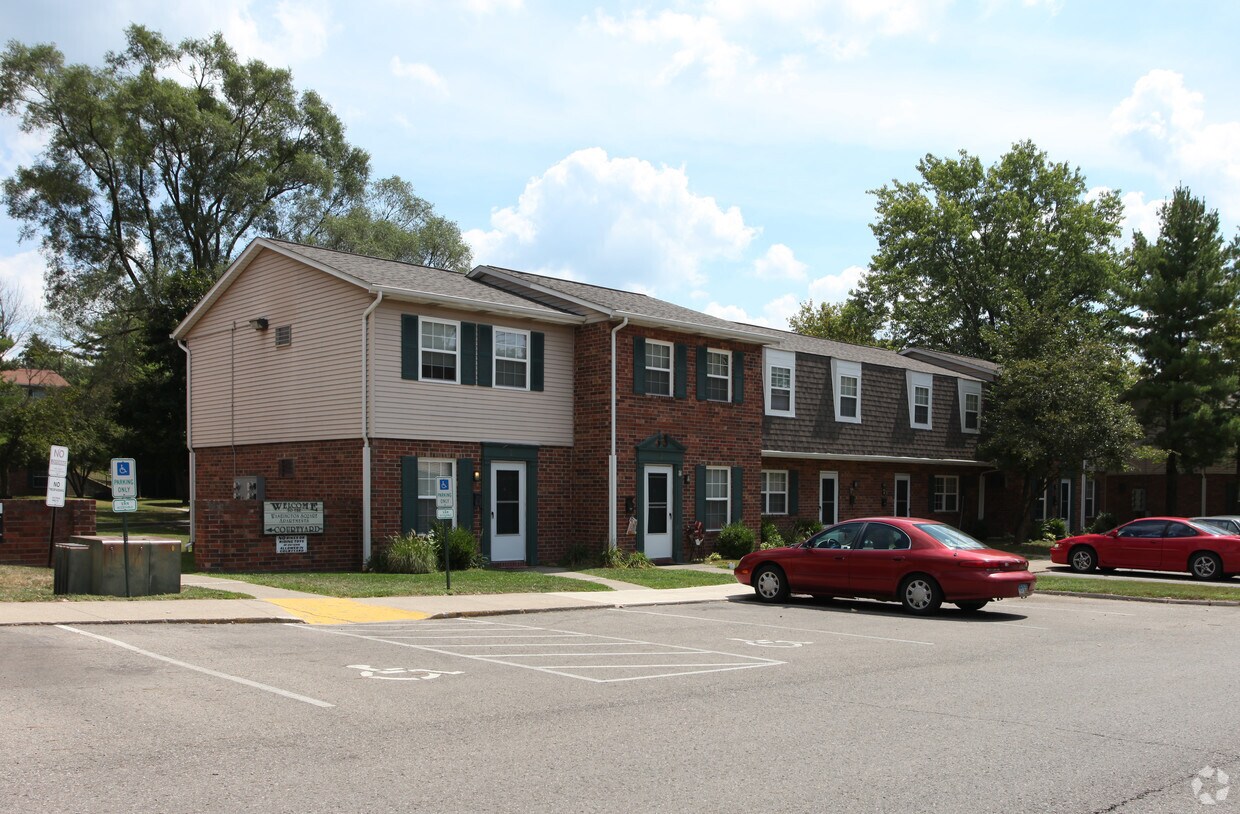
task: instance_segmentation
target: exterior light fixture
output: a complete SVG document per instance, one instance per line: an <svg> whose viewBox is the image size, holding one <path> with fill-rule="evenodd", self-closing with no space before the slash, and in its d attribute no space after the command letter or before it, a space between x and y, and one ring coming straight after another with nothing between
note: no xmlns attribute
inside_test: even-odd
<svg viewBox="0 0 1240 814"><path fill-rule="evenodd" d="M263 331L267 329L269 325L269 322L267 318L258 318L249 320L249 326L256 331Z"/></svg>

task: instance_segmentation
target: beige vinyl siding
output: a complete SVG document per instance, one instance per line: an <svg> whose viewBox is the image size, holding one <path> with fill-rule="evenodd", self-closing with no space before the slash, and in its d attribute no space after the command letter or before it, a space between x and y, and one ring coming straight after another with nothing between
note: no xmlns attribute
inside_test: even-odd
<svg viewBox="0 0 1240 814"><path fill-rule="evenodd" d="M361 378L360 339L361 315L373 298L362 289L271 251L262 251L193 328L186 339L192 354L193 446L200 447L322 439L361 438ZM286 347L275 347L276 327L292 326L292 344ZM253 330L248 323L259 316L269 319L266 331Z"/></svg>
<svg viewBox="0 0 1240 814"><path fill-rule="evenodd" d="M573 441L573 328L386 300L375 312L373 397L373 433L375 437L461 441L505 442L569 447ZM427 381L401 379L401 314L406 314L543 332L545 336L544 391L538 392Z"/></svg>

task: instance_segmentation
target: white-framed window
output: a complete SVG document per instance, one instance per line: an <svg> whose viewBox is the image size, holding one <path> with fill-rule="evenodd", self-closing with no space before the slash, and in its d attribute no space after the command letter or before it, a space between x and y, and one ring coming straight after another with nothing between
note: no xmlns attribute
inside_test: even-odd
<svg viewBox="0 0 1240 814"><path fill-rule="evenodd" d="M1131 494L1131 507L1134 512L1144 512L1147 506L1146 491L1146 487L1133 487Z"/></svg>
<svg viewBox="0 0 1240 814"><path fill-rule="evenodd" d="M791 417L795 416L794 388L795 380L795 352L766 349L764 353L764 373L765 407L766 414Z"/></svg>
<svg viewBox="0 0 1240 814"><path fill-rule="evenodd" d="M455 518L451 521L438 521L436 517L437 511L438 478L447 477L452 479L455 495L455 461L448 459L440 459L418 458L418 499L417 508L418 518L416 529L429 529L437 522L449 522L455 526Z"/></svg>
<svg viewBox="0 0 1240 814"><path fill-rule="evenodd" d="M932 412L933 374L906 371L906 388L911 428L932 429Z"/></svg>
<svg viewBox="0 0 1240 814"><path fill-rule="evenodd" d="M649 394L671 396L673 379L673 344L650 339L645 339L645 392Z"/></svg>
<svg viewBox="0 0 1240 814"><path fill-rule="evenodd" d="M728 351L708 349L706 361L706 399L712 401L731 401L731 370L732 354Z"/></svg>
<svg viewBox="0 0 1240 814"><path fill-rule="evenodd" d="M897 517L911 517L911 476L907 474L895 474L894 479L893 515Z"/></svg>
<svg viewBox="0 0 1240 814"><path fill-rule="evenodd" d="M420 319L419 342L420 376L424 380L451 382L459 382L458 348L459 322L424 317Z"/></svg>
<svg viewBox="0 0 1240 814"><path fill-rule="evenodd" d="M783 515L788 513L788 472L784 470L762 470L761 475L762 511L763 515Z"/></svg>
<svg viewBox="0 0 1240 814"><path fill-rule="evenodd" d="M1085 518L1092 518L1097 515L1096 492L1097 481L1092 478L1085 478L1082 492L1083 510Z"/></svg>
<svg viewBox="0 0 1240 814"><path fill-rule="evenodd" d="M860 363L844 361L832 358L831 363L836 421L850 423L861 423L861 383L862 369Z"/></svg>
<svg viewBox="0 0 1240 814"><path fill-rule="evenodd" d="M954 475L942 476L935 475L934 480L933 512L956 512L959 508L959 477Z"/></svg>
<svg viewBox="0 0 1240 814"><path fill-rule="evenodd" d="M529 332L524 330L495 327L493 331L493 382L495 387L527 390L529 386L528 368L529 364Z"/></svg>
<svg viewBox="0 0 1240 814"><path fill-rule="evenodd" d="M730 469L726 467L707 467L705 473L705 516L704 523L707 530L715 531L723 528L729 522L730 512Z"/></svg>
<svg viewBox="0 0 1240 814"><path fill-rule="evenodd" d="M957 379L960 404L960 420L962 433L980 433L980 418L982 407L982 382Z"/></svg>

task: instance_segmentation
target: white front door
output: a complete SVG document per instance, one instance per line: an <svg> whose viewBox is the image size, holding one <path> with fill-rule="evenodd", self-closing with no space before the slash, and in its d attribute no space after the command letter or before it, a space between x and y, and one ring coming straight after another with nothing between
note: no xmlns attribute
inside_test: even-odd
<svg viewBox="0 0 1240 814"><path fill-rule="evenodd" d="M646 505L645 509L644 552L649 559L669 559L673 557L672 542L672 513L673 467L664 465L651 465L645 467L645 489Z"/></svg>
<svg viewBox="0 0 1240 814"><path fill-rule="evenodd" d="M838 517L837 507L838 503L838 476L836 472L820 472L820 522L825 526L836 524Z"/></svg>
<svg viewBox="0 0 1240 814"><path fill-rule="evenodd" d="M526 499L525 477L526 467L525 462L491 462L491 558L492 562L505 562L522 561L526 559L525 529Z"/></svg>

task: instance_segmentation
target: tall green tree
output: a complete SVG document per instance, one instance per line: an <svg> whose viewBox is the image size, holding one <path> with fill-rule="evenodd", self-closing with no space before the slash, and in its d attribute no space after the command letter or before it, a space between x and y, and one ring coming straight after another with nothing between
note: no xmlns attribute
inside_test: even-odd
<svg viewBox="0 0 1240 814"><path fill-rule="evenodd" d="M800 334L854 344L882 347L891 347L891 343L879 337L882 326L882 317L852 300L842 303L820 303L816 307L811 299L800 303L798 312L789 318L789 324L792 330Z"/></svg>
<svg viewBox="0 0 1240 814"><path fill-rule="evenodd" d="M1095 471L1122 467L1137 448L1143 434L1130 405L1120 398L1132 379L1132 372L1117 344L1089 323L1027 309L1010 316L1003 332L995 332L990 339L1002 372L987 394L979 452L999 467L1022 476L1021 508L1015 533L1019 541L1027 538L1034 503L1047 487L1063 475L1078 473L1086 464Z"/></svg>
<svg viewBox="0 0 1240 814"><path fill-rule="evenodd" d="M919 181L894 182L875 191L877 220L871 226L878 243L869 272L851 300L870 313L881 317L892 340L899 346L915 345L987 359L996 358L991 339L1021 308L1090 316L1111 292L1120 266L1111 242L1120 235L1121 204L1117 195L1108 191L1090 199L1084 175L1066 164L1053 162L1029 141L1018 142L994 165L984 169L981 160L962 151L955 160L928 155L918 163Z"/></svg>
<svg viewBox="0 0 1240 814"><path fill-rule="evenodd" d="M1160 233L1153 243L1137 232L1130 252L1124 297L1132 341L1141 365L1140 378L1128 393L1156 444L1166 452L1166 512L1178 512L1178 474L1229 458L1240 438L1240 421L1233 406L1240 387L1234 351L1240 281L1240 239L1227 244L1221 232L1218 213L1180 186L1160 211Z"/></svg>

